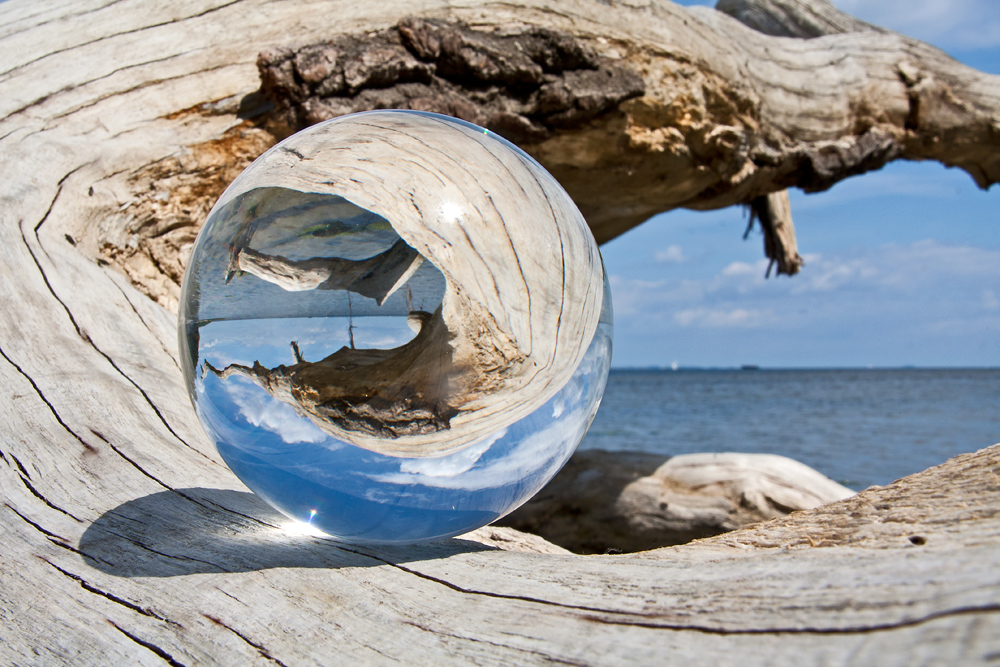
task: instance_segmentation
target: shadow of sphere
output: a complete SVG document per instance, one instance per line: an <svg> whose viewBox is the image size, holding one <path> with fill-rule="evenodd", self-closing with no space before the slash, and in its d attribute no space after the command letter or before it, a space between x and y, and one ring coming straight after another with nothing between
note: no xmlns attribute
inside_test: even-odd
<svg viewBox="0 0 1000 667"><path fill-rule="evenodd" d="M231 490L200 488L187 488L155 493L126 502L106 512L87 528L79 543L79 550L90 565L108 574L124 577L168 577L202 573L243 572L280 568L357 568L446 557L455 554L495 549L476 542L454 538L435 543L407 546L368 546L343 543L329 537L295 533L284 528L294 524L251 493Z"/></svg>

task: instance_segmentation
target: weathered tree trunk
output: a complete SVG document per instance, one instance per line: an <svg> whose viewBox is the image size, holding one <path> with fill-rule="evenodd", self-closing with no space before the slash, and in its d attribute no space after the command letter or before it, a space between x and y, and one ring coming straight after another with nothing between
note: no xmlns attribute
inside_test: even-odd
<svg viewBox="0 0 1000 667"><path fill-rule="evenodd" d="M517 534L486 528L475 537L412 548L364 548L279 530L284 521L243 490L203 436L179 377L174 317L105 263L114 258L141 289L169 305L195 222L238 169L273 140L267 128L248 120L259 84L257 52L393 28L405 15L460 19L477 28L540 26L561 30L641 74L646 92L574 128L557 128L529 148L569 186L602 241L673 205L707 208L744 202L795 185L816 190L894 158L935 159L966 169L984 188L1000 178L1000 84L926 46L886 32L854 33L802 40L768 37L718 13L689 12L666 2L467 3L214 0L0 2L0 309L0 434L0 523L4 533L0 579L0 662L11 664L326 664L331 662L469 664L726 662L765 663L986 662L1000 656L1000 492L1000 446L954 459L943 466L834 504L691 545L626 556L570 556L537 540L516 552Z"/></svg>

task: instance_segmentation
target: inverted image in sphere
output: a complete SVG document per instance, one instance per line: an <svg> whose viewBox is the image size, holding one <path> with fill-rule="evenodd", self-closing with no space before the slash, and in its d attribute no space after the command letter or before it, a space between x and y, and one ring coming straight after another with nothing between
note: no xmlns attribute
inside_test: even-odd
<svg viewBox="0 0 1000 667"><path fill-rule="evenodd" d="M336 118L293 135L261 156L221 196L197 239L182 286L179 332L184 378L202 425L231 469L250 489L288 516L344 541L416 542L461 534L496 520L529 499L560 469L582 439L600 403L610 364L612 329L610 294L597 246L579 211L559 184L525 152L480 127L445 116L411 111L376 111Z"/></svg>

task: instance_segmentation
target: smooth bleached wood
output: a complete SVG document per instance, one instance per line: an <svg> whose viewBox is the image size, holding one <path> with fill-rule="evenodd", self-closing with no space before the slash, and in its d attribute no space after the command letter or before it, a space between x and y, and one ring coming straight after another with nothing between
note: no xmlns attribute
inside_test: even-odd
<svg viewBox="0 0 1000 667"><path fill-rule="evenodd" d="M764 454L706 453L680 455L664 460L662 456L640 452L585 450L577 452L560 472L529 501L496 523L540 536L576 553L595 554L634 552L682 544L802 510L811 509L852 496L854 492L797 461L780 456Z"/></svg>
<svg viewBox="0 0 1000 667"><path fill-rule="evenodd" d="M835 80L884 102L893 113L871 117L897 134L908 157L941 157L991 182L995 161L996 77L981 75L891 35L826 37L806 42L761 37L723 16L716 22L667 3L407 3L143 1L0 2L0 374L0 527L0 663L24 665L369 664L662 664L666 662L764 664L977 664L1000 656L1000 479L1000 446L962 456L934 469L841 502L701 542L628 556L594 557L498 550L472 538L398 550L346 546L284 530L284 521L246 492L210 447L190 406L176 361L176 319L111 267L99 265L102 243L138 241L133 215L150 207L183 217L164 184L196 190L197 181L231 169L233 136L255 141L258 132L235 116L242 98L259 87L255 58L265 47L317 42L337 31L355 33L391 27L406 15L455 16L482 27L529 22L598 38L641 62L650 98L634 100L633 137L651 147L632 166L662 157L673 180L645 198L626 188L629 161L614 159L603 173L587 160L617 135L577 133L537 151L569 174L594 169L594 180L576 179L597 215L589 221L608 239L659 204L688 201L724 179L685 156L686 137L705 137L708 127L672 123L670 71L691 73L698 85L721 77L770 90L784 75L760 63L765 51L811 68L788 84L823 93L816 101L790 94L759 107L767 127L797 127L831 151L854 120L848 100L827 85ZM747 193L792 185L790 168L754 168ZM165 266L142 254L129 268L135 284L161 284ZM943 131L905 129L911 91ZM180 218L150 217L153 239L169 236ZM964 106L956 110L932 95L946 83ZM610 202L623 195L621 209L596 204L600 180ZM743 200L724 188L705 205ZM738 141L732 164L742 170Z"/></svg>

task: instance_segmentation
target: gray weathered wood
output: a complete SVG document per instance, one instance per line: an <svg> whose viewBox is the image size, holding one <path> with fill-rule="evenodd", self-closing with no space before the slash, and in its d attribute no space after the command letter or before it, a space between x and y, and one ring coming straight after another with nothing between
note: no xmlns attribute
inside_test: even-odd
<svg viewBox="0 0 1000 667"><path fill-rule="evenodd" d="M813 38L828 35L872 31L884 33L888 31L855 18L840 11L828 0L719 0L715 8L732 16L745 25L768 35L801 38Z"/></svg>
<svg viewBox="0 0 1000 667"><path fill-rule="evenodd" d="M656 664L680 662L911 664L986 663L1000 655L1000 447L994 447L851 499L699 543L628 556L592 557L491 548L519 538L490 528L473 538L399 549L346 546L280 529L285 522L243 490L202 435L179 378L174 316L138 292L122 274L97 262L102 244L134 239L135 211L155 209L163 185L196 188L186 174L226 174L227 137L257 134L233 115L240 98L258 87L254 58L264 46L321 41L333 30L356 32L389 27L406 14L457 16L480 26L529 22L606 40L608 50L643 42L635 56L650 85L650 124L633 126L636 142L665 149L671 145L664 88L673 53L700 84L719 75L767 86L785 74L756 64L772 46L786 61L816 64L789 85L803 85L800 106L769 99L760 108L772 127L792 127L796 117L809 142L833 147L852 114L826 86L833 80L889 101L888 125L903 128L910 95L932 95L947 80L962 109L939 107L951 123L937 134L899 129L906 156L937 158L965 167L985 184L996 179L996 79L958 68L893 36L832 36L804 44L751 38L748 28L695 15L668 3L499 3L264 1L9 0L0 4L0 385L0 527L0 662L7 664L418 664ZM583 168L608 135L598 128L577 152L555 143L538 152L567 173ZM679 153L665 153L686 174L695 192L721 180ZM145 255L128 266L133 278L161 279L170 272ZM647 210L636 190L624 193L623 219ZM175 217L148 218L158 238L170 233ZM726 55L711 76L697 74L720 48ZM741 199L726 192L705 205Z"/></svg>
<svg viewBox="0 0 1000 667"><path fill-rule="evenodd" d="M590 449L577 452L557 475L528 502L496 523L534 534L577 553L594 554L634 552L685 543L847 498L855 493L801 463L785 457L765 454L709 453L678 455L664 461L662 456L639 452L616 452Z"/></svg>

